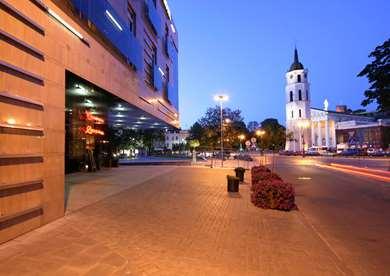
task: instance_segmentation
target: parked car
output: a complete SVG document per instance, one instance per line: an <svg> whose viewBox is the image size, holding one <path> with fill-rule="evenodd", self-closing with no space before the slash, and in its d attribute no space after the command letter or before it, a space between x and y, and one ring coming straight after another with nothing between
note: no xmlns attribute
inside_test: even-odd
<svg viewBox="0 0 390 276"><path fill-rule="evenodd" d="M309 156L319 156L320 154L316 148L309 148L306 152L305 154Z"/></svg>
<svg viewBox="0 0 390 276"><path fill-rule="evenodd" d="M359 154L359 150L355 148L356 149L349 148L351 149L346 149L341 152L340 155L343 156L355 156Z"/></svg>
<svg viewBox="0 0 390 276"><path fill-rule="evenodd" d="M280 152L279 150L279 155L287 156L291 156L295 154L294 153L293 151L281 150Z"/></svg>
<svg viewBox="0 0 390 276"><path fill-rule="evenodd" d="M368 148L367 150L367 154L368 156L372 156L378 151L374 148Z"/></svg>
<svg viewBox="0 0 390 276"><path fill-rule="evenodd" d="M371 156L378 157L384 157L389 156L388 152L383 151L383 149L377 149L379 150L375 150L375 152L371 154Z"/></svg>
<svg viewBox="0 0 390 276"><path fill-rule="evenodd" d="M235 159L237 160L252 161L253 161L253 159L250 155L246 154L240 154L238 155L237 155Z"/></svg>

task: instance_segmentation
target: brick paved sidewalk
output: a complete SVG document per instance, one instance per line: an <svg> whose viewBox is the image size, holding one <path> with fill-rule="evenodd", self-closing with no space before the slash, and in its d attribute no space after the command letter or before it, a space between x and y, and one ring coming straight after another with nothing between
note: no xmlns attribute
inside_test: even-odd
<svg viewBox="0 0 390 276"><path fill-rule="evenodd" d="M47 226L0 246L0 275L191 275L334 275L343 274L331 252L310 227L306 225L298 211L288 213L275 211L266 211L253 207L249 199L249 185L241 185L240 196L229 196L226 192L226 170L179 167L158 177L77 211Z"/></svg>

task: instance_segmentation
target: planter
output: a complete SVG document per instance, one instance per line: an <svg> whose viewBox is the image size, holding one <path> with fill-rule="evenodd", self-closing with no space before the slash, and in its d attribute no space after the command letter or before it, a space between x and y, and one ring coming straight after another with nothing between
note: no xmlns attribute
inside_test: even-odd
<svg viewBox="0 0 390 276"><path fill-rule="evenodd" d="M239 167L235 169L236 177L239 178L239 179L242 183L244 180L245 168Z"/></svg>
<svg viewBox="0 0 390 276"><path fill-rule="evenodd" d="M238 193L239 191L239 178L234 176L229 176L228 174L227 179L227 191L231 193Z"/></svg>

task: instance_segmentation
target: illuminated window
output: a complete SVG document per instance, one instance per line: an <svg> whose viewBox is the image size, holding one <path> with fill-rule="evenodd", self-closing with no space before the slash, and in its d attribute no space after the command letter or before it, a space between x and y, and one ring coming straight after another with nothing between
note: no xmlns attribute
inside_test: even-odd
<svg viewBox="0 0 390 276"><path fill-rule="evenodd" d="M136 14L134 10L130 4L129 2L128 5L128 11L129 27L131 32L136 36Z"/></svg>
<svg viewBox="0 0 390 276"><path fill-rule="evenodd" d="M168 95L168 87L170 79L170 70L167 64L165 70L163 77L162 75L163 81L163 98L168 102L169 102Z"/></svg>
<svg viewBox="0 0 390 276"><path fill-rule="evenodd" d="M145 30L144 41L144 63L145 83L152 87L154 86L154 67L157 62L157 49L155 45L149 35L148 35L146 31Z"/></svg>
<svg viewBox="0 0 390 276"><path fill-rule="evenodd" d="M290 91L290 102L294 101L293 100L293 91Z"/></svg>

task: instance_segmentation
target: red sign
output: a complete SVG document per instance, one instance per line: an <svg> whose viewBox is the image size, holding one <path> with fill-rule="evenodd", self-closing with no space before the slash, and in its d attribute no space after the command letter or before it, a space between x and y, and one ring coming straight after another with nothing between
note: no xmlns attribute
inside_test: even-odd
<svg viewBox="0 0 390 276"><path fill-rule="evenodd" d="M98 124L104 124L105 121L102 119L98 117L91 114L90 112L86 111L85 114L85 120L97 123Z"/></svg>
<svg viewBox="0 0 390 276"><path fill-rule="evenodd" d="M87 126L86 128L83 127L79 129L86 134L91 135L99 135L103 136L105 135L104 131L97 129L92 128L91 126Z"/></svg>

